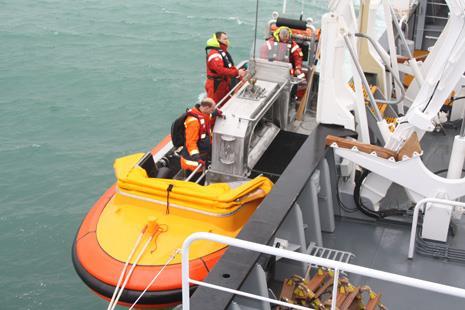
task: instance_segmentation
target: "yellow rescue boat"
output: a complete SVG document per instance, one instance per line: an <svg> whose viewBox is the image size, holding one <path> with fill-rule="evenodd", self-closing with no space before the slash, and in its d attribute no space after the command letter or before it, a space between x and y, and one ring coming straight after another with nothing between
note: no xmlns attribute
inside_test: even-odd
<svg viewBox="0 0 465 310"><path fill-rule="evenodd" d="M195 232L204 231L235 237L263 199L271 191L272 181L261 176L251 180L232 184L218 183L205 186L181 180L150 177L154 172L147 168L146 161L154 156L160 157L167 149L173 152L168 137L147 155L140 153L117 159L114 165L117 182L103 195L86 216L77 234L73 247L73 262L76 270L82 279L92 290L109 301L117 287L125 287L117 303L129 306L147 289L138 302L138 306L155 307L165 307L175 305L181 302L181 257L175 253L181 246L186 237ZM205 241L195 243L191 248L190 257L191 278L203 280L225 251L225 245ZM156 280L152 281L161 270Z"/></svg>

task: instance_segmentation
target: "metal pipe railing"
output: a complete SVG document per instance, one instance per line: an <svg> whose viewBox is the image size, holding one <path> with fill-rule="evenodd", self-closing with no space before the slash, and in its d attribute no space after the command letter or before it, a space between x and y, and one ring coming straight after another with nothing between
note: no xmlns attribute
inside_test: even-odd
<svg viewBox="0 0 465 310"><path fill-rule="evenodd" d="M189 249L192 243L197 240L208 240L228 245L259 252L270 255L282 257L299 261L304 263L327 267L334 270L334 282L332 294L332 310L336 310L337 285L339 278L339 272L343 271L412 287L414 287L465 299L465 289L450 286L400 275L350 264L318 257L251 242L211 233L201 232L196 232L189 236L184 242L182 248L182 304L183 310L190 310L190 283L211 288L234 294L285 306L296 309L310 309L296 305L285 303L281 301L220 286L196 280L190 278Z"/></svg>
<svg viewBox="0 0 465 310"><path fill-rule="evenodd" d="M375 118L376 118L378 122L383 120L383 117L376 103L376 101L372 93L365 75L361 66L357 58L354 48L353 48L349 39L349 34L347 34L343 36L346 46L347 47L352 58L354 64L361 79L363 85L366 91L369 98L370 105L371 105L375 114Z"/></svg>
<svg viewBox="0 0 465 310"><path fill-rule="evenodd" d="M424 79L422 74L419 68L415 58L411 51L409 47L406 39L401 27L402 21L401 19L400 23L397 17L397 16L393 8L389 3L388 5L391 16L394 21L393 23L399 36L401 40L401 43L404 45L408 55L409 61L408 61L414 73L414 75L420 87L424 83Z"/></svg>
<svg viewBox="0 0 465 310"><path fill-rule="evenodd" d="M197 184L199 184L206 175L207 171L206 169L198 178L195 182Z"/></svg>
<svg viewBox="0 0 465 310"><path fill-rule="evenodd" d="M187 182L191 180L192 178L199 170L203 165L201 164L199 164L190 174L185 180Z"/></svg>
<svg viewBox="0 0 465 310"><path fill-rule="evenodd" d="M311 24L307 24L307 27L311 29L312 35L311 40L311 44L309 49L308 64L308 68L309 68L314 64L316 55L317 48L316 47L316 28L315 26Z"/></svg>
<svg viewBox="0 0 465 310"><path fill-rule="evenodd" d="M414 254L414 250L418 220L420 208L423 213L426 203L437 203L436 207L445 209L449 209L452 206L458 207L465 208L465 203L454 201L442 199L434 198L426 198L419 201L416 205L414 209L410 239L409 245L408 256L409 259L413 259Z"/></svg>
<svg viewBox="0 0 465 310"><path fill-rule="evenodd" d="M395 100L393 101L390 100L376 99L375 98L376 102L389 104L391 105L398 104L404 100L405 94L405 89L402 83L396 74L393 73L393 69L392 68L389 64L390 62L389 58L386 58L387 55L384 55L383 52L384 51L378 42L366 34L362 33L356 33L355 36L365 38L370 42L377 52L382 59L390 73L391 72L395 83L398 85L401 92L401 96Z"/></svg>
<svg viewBox="0 0 465 310"><path fill-rule="evenodd" d="M465 137L465 109L464 109L462 117L462 123L461 128L459 132L459 136L461 137Z"/></svg>
<svg viewBox="0 0 465 310"><path fill-rule="evenodd" d="M389 5L389 7L393 20L394 18L394 23L393 23L401 40L401 41L405 48L407 52L409 60L410 59L415 57L413 55L412 52L411 52L404 34L402 29L401 28L400 24L403 22L401 20L400 23L395 12L391 5Z"/></svg>

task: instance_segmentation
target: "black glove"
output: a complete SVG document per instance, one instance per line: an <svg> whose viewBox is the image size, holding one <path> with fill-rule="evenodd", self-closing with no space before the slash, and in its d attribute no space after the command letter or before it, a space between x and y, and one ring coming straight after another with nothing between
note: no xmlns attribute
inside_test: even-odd
<svg viewBox="0 0 465 310"><path fill-rule="evenodd" d="M202 165L203 168L202 169L206 167L206 162L204 160L200 159L197 161L200 165Z"/></svg>
<svg viewBox="0 0 465 310"><path fill-rule="evenodd" d="M225 118L225 117L222 111L218 109L215 109L213 113L212 112L212 117L218 117Z"/></svg>
<svg viewBox="0 0 465 310"><path fill-rule="evenodd" d="M193 155L190 157L194 160L192 161L197 161L197 162L201 159L199 153Z"/></svg>

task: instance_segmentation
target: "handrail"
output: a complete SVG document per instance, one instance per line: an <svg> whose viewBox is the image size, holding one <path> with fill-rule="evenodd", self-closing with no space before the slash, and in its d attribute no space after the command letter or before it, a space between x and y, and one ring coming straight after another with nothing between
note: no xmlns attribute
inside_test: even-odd
<svg viewBox="0 0 465 310"><path fill-rule="evenodd" d="M434 206L436 207L446 209L450 208L452 206L460 207L465 209L465 203L454 201L442 199L434 198L426 198L419 201L416 205L414 209L412 224L410 239L408 254L408 259L413 259L414 253L414 244L416 239L416 235L418 220L418 216L420 209L423 211L426 204L430 202L437 203L439 204Z"/></svg>
<svg viewBox="0 0 465 310"><path fill-rule="evenodd" d="M198 169L201 169L203 165L202 164L198 164L198 165L190 174L185 180L186 182L190 181L195 174L200 170Z"/></svg>
<svg viewBox="0 0 465 310"><path fill-rule="evenodd" d="M465 109L463 112L462 119L462 123L461 128L459 132L459 136L461 137L465 137Z"/></svg>
<svg viewBox="0 0 465 310"><path fill-rule="evenodd" d="M383 51L381 47L377 41L376 41L368 35L363 33L355 33L356 38L357 37L366 38L372 45L374 47L378 54L382 59L389 72L393 73L393 70L391 66L389 66L390 61L387 57L386 59L387 54L385 55L381 52ZM401 92L401 96L395 100L393 101L389 100L375 99L377 102L382 103L393 105L397 104L403 101L405 96L405 89L403 85L396 74L392 74L394 81L399 87Z"/></svg>
<svg viewBox="0 0 465 310"><path fill-rule="evenodd" d="M242 240L211 233L201 232L196 232L189 236L184 242L182 248L182 304L183 310L190 310L190 293L189 284L194 284L211 288L235 294L297 309L310 309L304 307L261 296L219 286L190 278L189 249L191 244L197 240L208 240L263 253L295 260L302 262L326 267L334 270L334 279L331 309L336 310L337 285L339 278L339 272L343 271L369 277L436 292L465 299L465 289L450 286L382 271L359 266L300 253Z"/></svg>
<svg viewBox="0 0 465 310"><path fill-rule="evenodd" d="M376 103L376 101L372 93L371 92L370 87L367 80L362 68L356 56L355 50L354 49L349 39L349 34L345 34L344 36L343 34L344 41L348 49L354 64L361 79L363 85L366 91L369 98L369 100L375 114L376 114L375 117L378 122L383 120L383 118Z"/></svg>
<svg viewBox="0 0 465 310"><path fill-rule="evenodd" d="M393 19L395 19L393 23L401 40L401 41L405 48L407 52L409 59L415 58L414 57L409 47L401 26L402 22L402 18L400 21L397 19L397 16L392 6L390 5L389 4L389 8Z"/></svg>
<svg viewBox="0 0 465 310"><path fill-rule="evenodd" d="M389 3L388 5L393 23L398 34L401 40L401 42L404 46L406 50L408 55L409 61L408 61L414 73L414 75L418 82L420 87L424 82L424 79L422 74L419 68L415 58L412 53L412 52L408 46L408 44L402 29L401 26L402 22L402 18L400 22L399 21L395 12L393 8Z"/></svg>
<svg viewBox="0 0 465 310"><path fill-rule="evenodd" d="M312 24L307 24L307 27L311 29L312 34L311 41L311 47L309 48L308 67L309 68L314 64L316 53L317 50L315 45L316 41L316 27Z"/></svg>

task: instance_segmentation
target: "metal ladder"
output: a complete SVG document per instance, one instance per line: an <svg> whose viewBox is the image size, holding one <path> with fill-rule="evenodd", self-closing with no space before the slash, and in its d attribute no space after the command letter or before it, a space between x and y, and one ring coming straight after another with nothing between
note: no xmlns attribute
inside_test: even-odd
<svg viewBox="0 0 465 310"><path fill-rule="evenodd" d="M446 0L422 0L419 4L417 16L416 29L416 38L415 49L425 50L428 47L433 45L437 40L444 27L448 20L449 8L445 1Z"/></svg>

